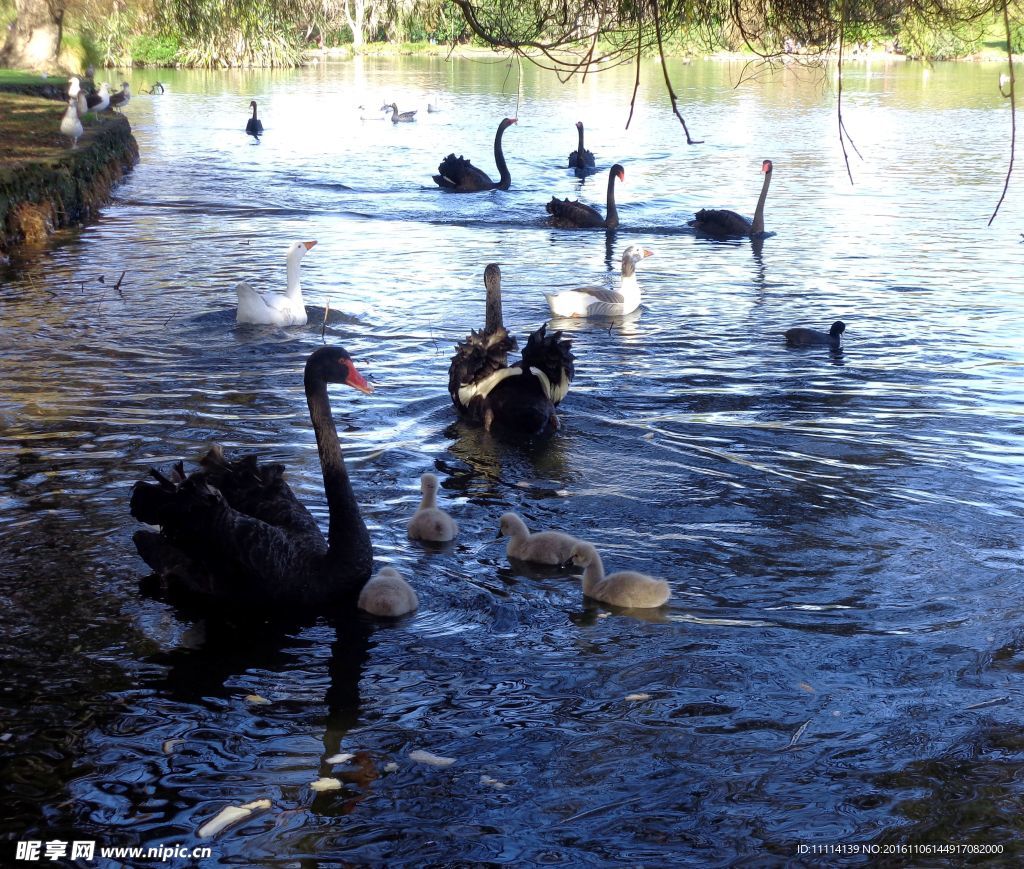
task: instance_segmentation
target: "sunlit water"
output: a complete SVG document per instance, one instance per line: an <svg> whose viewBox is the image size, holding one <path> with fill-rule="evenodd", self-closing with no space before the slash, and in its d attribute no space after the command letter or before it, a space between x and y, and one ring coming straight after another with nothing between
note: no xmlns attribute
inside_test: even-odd
<svg viewBox="0 0 1024 869"><path fill-rule="evenodd" d="M1024 208L1018 179L991 228L1009 154L1009 115L994 66L851 66L843 95L853 186L840 153L832 79L785 71L732 89L741 66L700 62L673 69L695 145L688 147L663 95L658 67L645 68L635 119L625 131L633 79L628 69L569 83L506 63L403 59L270 74L168 74L164 96L139 95L153 73L129 74L137 94L128 109L143 158L98 222L14 261L0 290L0 487L3 696L0 723L6 838L200 845L196 830L228 804L269 797L273 806L214 838L211 864L312 865L311 861L608 865L796 859L800 844L991 844L1020 857L1024 643L1022 434ZM301 387L301 365L322 337L347 347L378 388L372 397L341 388L331 393L356 491L381 564L396 564L418 589L420 612L394 625L359 618L271 629L208 622L139 591L147 570L132 549L128 491L150 466L196 456L211 440L285 462L299 495L326 520L316 453ZM645 305L627 321L555 322L573 338L578 373L554 438L538 444L505 443L457 423L445 388L452 344L483 323L483 266L503 267L506 323L522 339L546 320L545 289L614 282L628 242L656 252L639 267ZM674 597L658 612L618 611L585 599L574 576L511 567L493 539L501 512L513 509L535 528L559 528L598 541L609 568L631 567L667 578ZM564 168L581 118L600 167L623 163L618 235L548 229L543 204L554 194L603 204L605 172L580 185ZM232 287L238 279L283 290L285 245L296 239L320 241L301 266L310 326L283 330L234 325ZM764 247L697 239L684 224L702 206L753 212L763 157L775 162ZM505 138L513 189L469 196L443 195L429 179L445 153L462 153L496 177L490 145L499 119L519 114ZM440 475L443 500L463 529L455 546L427 551L404 538L423 470ZM782 330L847 322L844 352L786 349ZM357 119L386 100L421 111L411 126ZM254 96L267 131L258 145L241 132ZM416 748L457 759L444 770L408 759ZM337 774L342 789L315 794L310 781Z"/></svg>

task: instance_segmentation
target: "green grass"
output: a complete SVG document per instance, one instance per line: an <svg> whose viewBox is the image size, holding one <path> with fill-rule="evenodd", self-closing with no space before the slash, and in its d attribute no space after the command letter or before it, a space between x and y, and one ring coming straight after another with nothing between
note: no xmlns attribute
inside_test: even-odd
<svg viewBox="0 0 1024 869"><path fill-rule="evenodd" d="M38 73L0 68L0 86L5 85L15 86L48 84L62 87L68 80L63 76L42 76Z"/></svg>
<svg viewBox="0 0 1024 869"><path fill-rule="evenodd" d="M0 115L5 120L0 129L0 180L7 170L29 163L51 163L66 155L68 148L68 139L60 134L59 129L65 106L60 102L20 94L0 92ZM23 80L14 78L20 74L7 70L0 70L0 83L13 79L12 84L23 84ZM41 80L38 75L29 79L33 84ZM55 79L59 84L64 79Z"/></svg>

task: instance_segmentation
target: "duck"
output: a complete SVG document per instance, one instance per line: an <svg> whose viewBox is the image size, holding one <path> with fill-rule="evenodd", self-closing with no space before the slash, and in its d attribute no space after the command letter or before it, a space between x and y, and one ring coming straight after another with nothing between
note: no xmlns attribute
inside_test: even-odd
<svg viewBox="0 0 1024 869"><path fill-rule="evenodd" d="M577 148L569 153L568 160L568 168L575 169L578 176L583 176L591 173L588 170L594 169L596 165L595 158L591 151L584 148L584 126L582 121L577 121L576 126L578 133L578 144Z"/></svg>
<svg viewBox="0 0 1024 869"><path fill-rule="evenodd" d="M571 557L573 549L580 541L576 538L558 531L544 531L531 534L521 517L512 511L501 515L497 538L507 537L506 553L509 559L554 566L561 566Z"/></svg>
<svg viewBox="0 0 1024 869"><path fill-rule="evenodd" d="M641 295L635 272L636 265L644 259L653 255L653 251L637 245L631 245L623 251L621 262L621 278L619 290L607 290L595 287L582 287L566 291L545 294L552 316L562 317L624 316L635 310L640 305Z"/></svg>
<svg viewBox="0 0 1024 869"><path fill-rule="evenodd" d="M410 540L418 540L432 542L447 542L454 539L458 531L457 523L444 511L436 506L438 479L434 474L425 473L420 477L422 498L419 508L408 523L408 536Z"/></svg>
<svg viewBox="0 0 1024 869"><path fill-rule="evenodd" d="M315 434L329 515L329 531L325 541L317 521L284 481L284 465L260 462L254 453L231 461L217 445L199 461L199 468L187 475L180 460L169 474L151 469L155 482L139 481L133 487L130 500L131 516L157 529L138 529L132 538L140 556L168 587L212 604L271 612L311 611L319 614L332 607L353 605L371 575L373 562L372 543L351 486L329 401L328 384L343 384L370 395L373 391L343 346L326 346L318 349L305 360L303 383L312 426Z"/></svg>
<svg viewBox="0 0 1024 869"><path fill-rule="evenodd" d="M415 121L416 110L413 110L400 113L398 111L396 103L393 103L382 106L382 110L390 108L392 113L391 116L391 121L394 123L405 122L411 122Z"/></svg>
<svg viewBox="0 0 1024 869"><path fill-rule="evenodd" d="M131 96L130 86L129 82L124 81L120 92L112 94L110 97L109 104L111 109L122 109L130 102Z"/></svg>
<svg viewBox="0 0 1024 869"><path fill-rule="evenodd" d="M80 120L89 110L87 97L81 86L80 78L76 75L69 78L68 98L76 98L76 106L78 115Z"/></svg>
<svg viewBox="0 0 1024 869"><path fill-rule="evenodd" d="M108 109L110 102L109 84L104 81L101 85L98 93L87 94L86 99L88 110L98 114Z"/></svg>
<svg viewBox="0 0 1024 869"><path fill-rule="evenodd" d="M257 102L254 100L249 103L252 110L252 116L247 120L246 127L246 133L254 138L258 143L259 137L263 135L264 131L263 125L261 121L257 116Z"/></svg>
<svg viewBox="0 0 1024 869"><path fill-rule="evenodd" d="M836 320L827 332L805 327L796 327L789 329L784 333L787 344L795 347L818 346L829 346L834 349L838 349L841 345L841 337L846 328L844 322Z"/></svg>
<svg viewBox="0 0 1024 869"><path fill-rule="evenodd" d="M83 127L78 113L77 100L77 96L69 96L67 101L68 105L63 115L60 125L60 132L71 139L71 146L72 150L76 149L78 141L83 133Z"/></svg>
<svg viewBox="0 0 1024 869"><path fill-rule="evenodd" d="M301 262L307 252L317 244L317 240L293 242L286 250L287 274L287 288L285 293L259 292L243 281L238 283L235 288L238 299L236 322L241 323L282 326L302 326L308 322L300 284L299 275Z"/></svg>
<svg viewBox="0 0 1024 869"><path fill-rule="evenodd" d="M501 309L501 273L498 264L492 263L485 268L484 279L487 295L485 329L472 332L464 341L458 344L449 369L449 394L458 412L470 421L481 423L487 432L495 427L526 437L547 433L560 427L556 408L568 392L575 372L570 340L564 339L560 330L548 335L544 324L530 335L520 361L510 366L507 354L518 346L503 324Z"/></svg>
<svg viewBox="0 0 1024 869"><path fill-rule="evenodd" d="M428 100L427 107L427 113L438 113L443 111L440 99L435 95L432 102Z"/></svg>
<svg viewBox="0 0 1024 869"><path fill-rule="evenodd" d="M502 151L502 137L506 129L517 122L517 118L504 118L498 126L494 141L494 153L495 163L500 175L499 181L495 182L484 172L460 155L457 159L453 153L448 155L439 165L438 174L433 176L435 183L443 189L455 192L479 192L493 189L508 190L511 183L511 177Z"/></svg>
<svg viewBox="0 0 1024 869"><path fill-rule="evenodd" d="M394 567L384 567L370 578L359 594L357 601L357 608L376 616L387 617L400 617L418 609L418 598L414 589Z"/></svg>
<svg viewBox="0 0 1024 869"><path fill-rule="evenodd" d="M614 194L614 186L616 178L624 183L624 168L618 163L610 168L608 179L606 217L602 217L598 211L589 205L567 199L559 200L554 196L546 206L547 211L551 216L550 225L561 228L597 228L614 229L618 227L619 223Z"/></svg>
<svg viewBox="0 0 1024 869"><path fill-rule="evenodd" d="M580 541L574 548L563 567L583 567L582 588L585 595L611 605L627 608L656 608L666 603L671 595L668 583L664 580L633 571L619 571L606 576L601 558L596 548L588 542Z"/></svg>
<svg viewBox="0 0 1024 869"><path fill-rule="evenodd" d="M764 237L764 209L773 169L773 164L771 160L766 159L761 162L764 180L752 221L730 210L702 209L688 224L698 232L711 237L721 239L736 237Z"/></svg>

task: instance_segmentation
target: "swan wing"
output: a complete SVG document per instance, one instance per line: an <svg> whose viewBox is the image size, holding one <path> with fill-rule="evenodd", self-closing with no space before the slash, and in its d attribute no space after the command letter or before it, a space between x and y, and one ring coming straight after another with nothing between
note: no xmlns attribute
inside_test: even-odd
<svg viewBox="0 0 1024 869"><path fill-rule="evenodd" d="M724 209L701 209L688 224L700 232L715 236L749 236L753 225L751 220L733 211Z"/></svg>
<svg viewBox="0 0 1024 869"><path fill-rule="evenodd" d="M546 210L551 216L550 223L555 226L568 227L603 227L606 221L596 209L579 201L561 200L554 197L546 206Z"/></svg>
<svg viewBox="0 0 1024 869"><path fill-rule="evenodd" d="M509 367L496 371L492 374L480 380L460 386L457 392L459 404L467 408L474 399L485 398L500 383L510 377L517 376L523 374L523 369L518 367Z"/></svg>
<svg viewBox="0 0 1024 869"><path fill-rule="evenodd" d="M557 331L548 335L544 324L529 336L522 354L522 365L536 374L542 382L547 396L555 406L566 396L575 373L574 364L575 357L571 350L571 340L563 338L563 332Z"/></svg>
<svg viewBox="0 0 1024 869"><path fill-rule="evenodd" d="M465 409L467 404L460 400L460 392L464 386L478 383L485 380L496 372L507 368L508 353L516 348L516 341L502 326L492 332L474 331L462 342L456 345L456 354L452 357L449 372L449 392L456 406Z"/></svg>
<svg viewBox="0 0 1024 869"><path fill-rule="evenodd" d="M433 180L442 188L454 190L469 191L492 189L496 185L487 174L477 167L472 165L470 160L450 154L439 165L437 175L433 176Z"/></svg>

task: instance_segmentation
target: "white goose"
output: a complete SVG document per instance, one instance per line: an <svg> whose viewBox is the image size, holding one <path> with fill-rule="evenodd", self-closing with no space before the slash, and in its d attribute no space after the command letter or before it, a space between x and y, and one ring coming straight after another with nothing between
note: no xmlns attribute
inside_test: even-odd
<svg viewBox="0 0 1024 869"><path fill-rule="evenodd" d="M314 240L305 242L298 241L291 244L286 251L287 269L287 288L285 293L260 293L243 281L235 287L238 298L236 321L242 323L283 326L299 326L307 324L307 316L302 295L299 278L300 265L303 257L318 242Z"/></svg>
<svg viewBox="0 0 1024 869"><path fill-rule="evenodd" d="M645 258L653 255L652 251L637 245L630 245L623 253L622 258L620 287L618 291L592 287L582 287L562 292L545 294L552 316L559 317L625 316L635 310L640 305L641 295L635 272L636 264Z"/></svg>
<svg viewBox="0 0 1024 869"><path fill-rule="evenodd" d="M78 112L76 96L69 96L68 101L68 106L62 118L60 126L60 132L71 139L72 143L72 150L76 149L78 141L83 133L83 127Z"/></svg>

